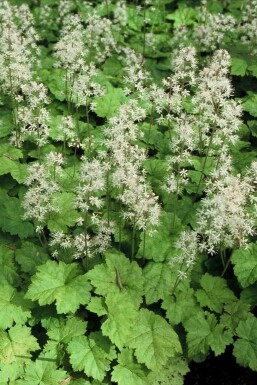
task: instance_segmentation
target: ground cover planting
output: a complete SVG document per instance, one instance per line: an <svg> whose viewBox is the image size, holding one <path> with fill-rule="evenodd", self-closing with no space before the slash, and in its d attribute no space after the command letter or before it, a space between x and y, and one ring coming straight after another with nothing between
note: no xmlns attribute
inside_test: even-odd
<svg viewBox="0 0 257 385"><path fill-rule="evenodd" d="M254 374L257 370L257 198L256 194L257 178L257 0L202 1L150 0L134 1L112 0L1 0L0 5L0 356L0 385L183 385L192 363L203 365L212 357L230 356L237 366Z"/></svg>

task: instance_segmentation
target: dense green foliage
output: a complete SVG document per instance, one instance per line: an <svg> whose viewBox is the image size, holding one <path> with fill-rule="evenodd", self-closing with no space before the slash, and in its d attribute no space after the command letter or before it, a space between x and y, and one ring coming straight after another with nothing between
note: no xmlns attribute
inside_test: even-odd
<svg viewBox="0 0 257 385"><path fill-rule="evenodd" d="M233 354L238 364L257 371L257 246L256 242L257 128L257 37L256 33L257 1L181 1L153 0L135 1L3 0L0 6L0 74L1 104L0 123L0 385L182 385L191 360L202 362L210 355L221 356L229 345L233 345Z"/></svg>

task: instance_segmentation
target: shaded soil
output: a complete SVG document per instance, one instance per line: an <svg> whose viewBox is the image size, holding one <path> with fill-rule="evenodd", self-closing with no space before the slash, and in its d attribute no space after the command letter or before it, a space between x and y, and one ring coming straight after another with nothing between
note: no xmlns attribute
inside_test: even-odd
<svg viewBox="0 0 257 385"><path fill-rule="evenodd" d="M210 357L201 363L197 363L193 362L189 365L190 367L190 372L186 375L184 385L257 385L257 372L254 372L247 368L244 368L237 365L235 359L232 355L232 349L227 349L227 351L222 355L218 357Z"/></svg>

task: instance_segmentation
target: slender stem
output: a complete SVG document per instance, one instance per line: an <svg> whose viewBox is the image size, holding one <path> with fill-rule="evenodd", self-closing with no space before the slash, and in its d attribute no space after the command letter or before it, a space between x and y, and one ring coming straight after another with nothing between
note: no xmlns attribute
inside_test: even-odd
<svg viewBox="0 0 257 385"><path fill-rule="evenodd" d="M197 186L196 192L196 196L198 195L200 187L203 177L205 170L206 165L208 157L209 157L209 153L211 146L212 143L214 130L213 130L210 137L209 143L207 149L206 155L204 161L203 167L201 173L200 179Z"/></svg>
<svg viewBox="0 0 257 385"><path fill-rule="evenodd" d="M135 223L136 225L136 221L135 216L133 222L132 238L131 254L131 258L132 262L134 260L135 248L135 240L136 228Z"/></svg>
<svg viewBox="0 0 257 385"><path fill-rule="evenodd" d="M106 179L106 199L107 215L107 222L109 228L110 225L110 200L109 183L109 170L107 170Z"/></svg>
<svg viewBox="0 0 257 385"><path fill-rule="evenodd" d="M143 235L143 264L145 264L145 253L146 239L146 230L144 230Z"/></svg>
<svg viewBox="0 0 257 385"><path fill-rule="evenodd" d="M226 272L231 261L232 255L231 253L231 255L227 261L223 269L221 276L222 278L224 276Z"/></svg>

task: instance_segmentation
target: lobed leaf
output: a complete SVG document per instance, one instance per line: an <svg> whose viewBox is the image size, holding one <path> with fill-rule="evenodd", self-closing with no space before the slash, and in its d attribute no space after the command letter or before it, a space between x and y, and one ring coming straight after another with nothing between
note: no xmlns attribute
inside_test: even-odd
<svg viewBox="0 0 257 385"><path fill-rule="evenodd" d="M41 306L56 302L57 314L66 313L74 313L78 309L80 305L84 305L88 303L90 298L90 291L91 287L86 276L87 275L79 275L77 265L73 263L68 265L63 262L49 261L37 268L37 273L32 278L32 282L29 287L26 297L34 301L37 300Z"/></svg>

